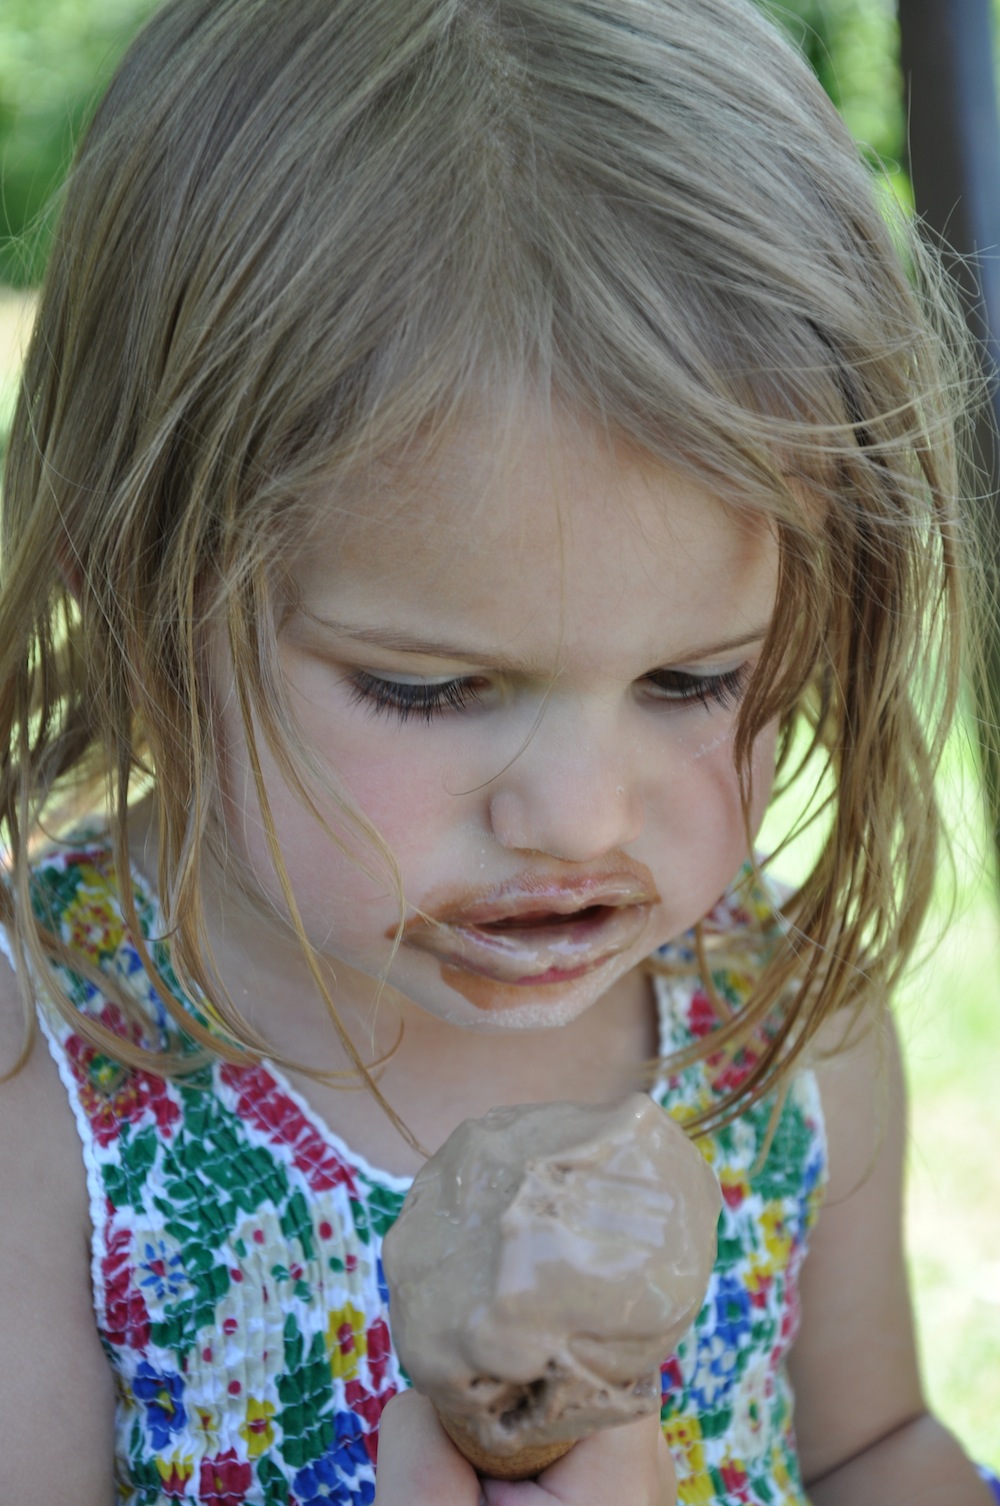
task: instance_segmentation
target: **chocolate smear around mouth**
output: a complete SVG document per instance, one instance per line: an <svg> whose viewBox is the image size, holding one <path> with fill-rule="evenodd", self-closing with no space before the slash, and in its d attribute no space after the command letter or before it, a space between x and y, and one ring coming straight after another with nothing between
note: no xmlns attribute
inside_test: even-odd
<svg viewBox="0 0 1000 1506"><path fill-rule="evenodd" d="M475 951L463 958L458 949L451 955L439 953L442 981L483 1012L500 1012L534 1002L559 997L550 992L574 985L583 975L601 969L611 959L630 949L644 929L648 907L593 905L574 912L539 912L469 925L465 935L481 937L483 946L494 942L501 955L524 948L523 972L519 975L495 973L487 966L477 966Z"/></svg>
<svg viewBox="0 0 1000 1506"><path fill-rule="evenodd" d="M536 1006L539 1027L546 1027L547 1004L558 1002L565 990L587 973L600 971L609 987L612 980L606 964L626 954L638 959L638 949L659 899L652 873L643 865L617 858L588 872L528 872L492 885L430 892L422 896L402 928L402 946L437 958L446 987L464 996L480 1012L499 1012ZM395 927L386 933L388 941L398 939Z"/></svg>

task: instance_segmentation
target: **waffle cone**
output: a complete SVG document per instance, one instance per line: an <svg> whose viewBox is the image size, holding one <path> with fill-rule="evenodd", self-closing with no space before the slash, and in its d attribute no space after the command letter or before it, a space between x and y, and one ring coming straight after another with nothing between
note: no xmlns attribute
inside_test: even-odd
<svg viewBox="0 0 1000 1506"><path fill-rule="evenodd" d="M574 1443L564 1440L528 1446L514 1453L500 1454L484 1448L476 1437L460 1420L438 1411L439 1420L452 1442L481 1476L513 1481L534 1478L570 1450Z"/></svg>

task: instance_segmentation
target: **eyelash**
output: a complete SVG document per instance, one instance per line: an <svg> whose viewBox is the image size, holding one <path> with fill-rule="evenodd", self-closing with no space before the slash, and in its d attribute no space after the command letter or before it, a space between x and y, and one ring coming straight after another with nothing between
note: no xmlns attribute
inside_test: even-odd
<svg viewBox="0 0 1000 1506"><path fill-rule="evenodd" d="M727 709L734 709L741 703L752 677L753 665L747 662L721 674L700 676L687 674L682 671L665 670L653 672L645 678L662 691L673 692L663 697L668 704L683 705L699 704L706 708L717 706Z"/></svg>
<svg viewBox="0 0 1000 1506"><path fill-rule="evenodd" d="M428 723L447 710L459 712L465 710L480 699L480 690L475 680L458 678L445 681L425 683L392 681L379 678L364 671L356 671L350 679L352 703L365 705L373 716L394 714L401 723L416 715Z"/></svg>
<svg viewBox="0 0 1000 1506"><path fill-rule="evenodd" d="M373 716L395 716L401 723L416 715L429 724L438 716L448 711L462 712L481 701L481 685L472 677L425 683L386 680L365 671L356 671L349 680L352 703L365 706ZM740 705L750 681L753 666L746 663L722 674L698 676L670 670L655 671L644 678L660 692L665 704L680 706L700 705L707 709L716 706L730 710Z"/></svg>

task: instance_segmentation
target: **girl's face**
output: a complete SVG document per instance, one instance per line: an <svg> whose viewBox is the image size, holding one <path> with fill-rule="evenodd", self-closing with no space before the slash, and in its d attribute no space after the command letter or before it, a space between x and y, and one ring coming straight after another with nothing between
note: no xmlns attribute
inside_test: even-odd
<svg viewBox="0 0 1000 1506"><path fill-rule="evenodd" d="M766 525L732 513L704 488L581 425L526 425L501 448L487 423L462 426L428 461L383 469L363 495L330 496L329 511L293 568L299 602L282 631L280 651L302 737L332 781L376 828L399 861L407 904L402 940L387 975L393 989L439 1018L472 1029L508 1030L564 1024L586 1010L662 943L686 930L710 908L747 858L747 843L731 749L738 708L774 609L777 545ZM291 793L261 739L264 776L288 875L309 938L334 969L338 1004L369 1005L400 917L391 884L364 873ZM225 812L231 840L279 915L288 914L265 840L235 703L221 686ZM754 749L754 831L767 804L773 772L774 730L767 730ZM361 854L364 849L332 797L321 798L330 827Z"/></svg>

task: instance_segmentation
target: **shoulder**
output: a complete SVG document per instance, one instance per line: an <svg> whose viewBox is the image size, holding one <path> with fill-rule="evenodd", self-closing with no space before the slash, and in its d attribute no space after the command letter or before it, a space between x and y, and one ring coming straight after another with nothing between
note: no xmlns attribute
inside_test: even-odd
<svg viewBox="0 0 1000 1506"><path fill-rule="evenodd" d="M0 1410L5 1419L4 1480L14 1499L27 1503L61 1499L111 1500L112 1375L98 1340L91 1299L88 1200L81 1146L67 1096L42 1034L36 1028L28 1058L17 1072L0 1082L0 1226L0 1353L18 1360L0 1367ZM22 993L8 961L0 956L0 1071L10 1074L25 1044Z"/></svg>
<svg viewBox="0 0 1000 1506"><path fill-rule="evenodd" d="M76 1234L85 1238L88 1230L87 1198L81 1148L68 1098L43 1034L35 1021L26 1027L22 992L7 956L0 956L0 1173L4 1178L2 1193L23 1178L26 1186L32 1188L31 1213L41 1215L51 1203L60 1210L61 1233L68 1234L70 1217L76 1224ZM27 1045L27 1057L18 1066ZM33 1180L32 1171L44 1174Z"/></svg>
<svg viewBox="0 0 1000 1506"><path fill-rule="evenodd" d="M819 1033L813 1049L828 1138L830 1181L802 1278L802 1328L790 1364L797 1397L796 1416L805 1477L819 1476L920 1412L922 1399L903 1244L903 1180L906 1126L905 1088L898 1039L889 1010L879 1008L857 1021L835 1016Z"/></svg>
<svg viewBox="0 0 1000 1506"><path fill-rule="evenodd" d="M827 1202L837 1206L861 1192L876 1173L884 1180L901 1181L905 1144L906 1118L906 1094L901 1051L892 1011L885 1007L852 1018L843 1012L824 1023L811 1044L809 1055L821 1098L829 1147L831 1178Z"/></svg>

